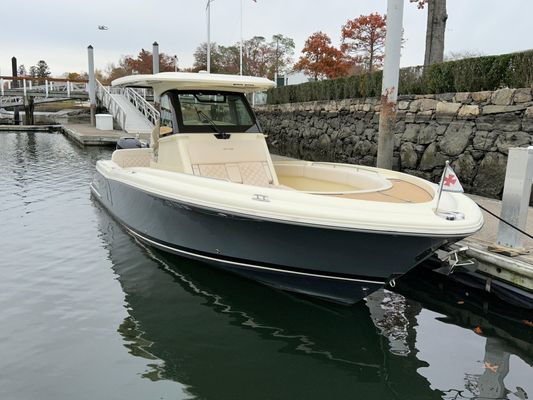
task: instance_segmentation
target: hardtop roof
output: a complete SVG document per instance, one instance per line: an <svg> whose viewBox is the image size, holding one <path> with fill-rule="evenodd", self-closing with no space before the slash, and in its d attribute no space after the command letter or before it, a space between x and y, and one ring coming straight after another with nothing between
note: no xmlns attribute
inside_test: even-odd
<svg viewBox="0 0 533 400"><path fill-rule="evenodd" d="M133 75L122 77L111 82L112 86L127 87L146 87L153 88L156 94L160 94L170 89L193 90L216 90L246 93L261 91L266 90L275 86L274 82L266 78L235 75L204 73L174 72L164 72L156 74Z"/></svg>

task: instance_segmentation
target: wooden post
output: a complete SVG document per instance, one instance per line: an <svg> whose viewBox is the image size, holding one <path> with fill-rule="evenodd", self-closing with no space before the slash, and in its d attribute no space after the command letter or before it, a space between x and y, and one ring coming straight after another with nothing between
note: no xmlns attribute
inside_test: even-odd
<svg viewBox="0 0 533 400"><path fill-rule="evenodd" d="M31 96L26 96L26 94L23 98L24 110L25 114L24 117L24 124L27 125L33 125L34 123L33 113L34 109L34 98Z"/></svg>
<svg viewBox="0 0 533 400"><path fill-rule="evenodd" d="M14 124L19 126L20 122L20 117L19 110L18 106L14 106ZM16 57L12 57L12 75L13 77L17 77L17 61ZM17 84L18 82L14 80L11 87L16 88L17 88Z"/></svg>

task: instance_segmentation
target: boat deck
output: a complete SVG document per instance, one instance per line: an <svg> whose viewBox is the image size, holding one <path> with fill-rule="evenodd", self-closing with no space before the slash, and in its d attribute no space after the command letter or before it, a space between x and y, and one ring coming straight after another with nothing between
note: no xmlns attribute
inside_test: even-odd
<svg viewBox="0 0 533 400"><path fill-rule="evenodd" d="M394 203L422 203L432 201L433 195L425 189L415 184L399 179L389 179L393 186L388 189L374 192L352 193L341 193L344 192L351 192L358 189L357 187L330 182L304 177L278 176L281 185L299 191L317 191L316 195L340 197L341 198L372 201ZM337 193L319 193L318 190L326 192L339 192Z"/></svg>
<svg viewBox="0 0 533 400"><path fill-rule="evenodd" d="M390 179L390 182L394 185L389 189L381 191L368 193L340 194L334 195L337 197L353 199L374 201L394 203L422 203L431 201L433 198L432 194L426 190L412 183L397 179Z"/></svg>

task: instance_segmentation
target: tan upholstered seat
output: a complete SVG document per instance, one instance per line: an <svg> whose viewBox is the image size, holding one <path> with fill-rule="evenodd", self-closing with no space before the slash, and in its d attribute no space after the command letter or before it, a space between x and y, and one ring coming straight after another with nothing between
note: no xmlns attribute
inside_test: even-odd
<svg viewBox="0 0 533 400"><path fill-rule="evenodd" d="M192 171L194 175L215 178L248 185L267 187L278 183L269 161L270 156L266 147L263 141L255 140L234 140L230 141L218 140L216 141L210 141L192 142L188 143L188 153L191 163Z"/></svg>
<svg viewBox="0 0 533 400"><path fill-rule="evenodd" d="M226 180L233 182L256 186L269 186L274 183L269 168L268 163L264 162L243 162L241 163L213 164L193 164L192 167L194 175Z"/></svg>
<svg viewBox="0 0 533 400"><path fill-rule="evenodd" d="M141 167L150 167L151 152L151 148L136 148L134 149L123 149L114 151L112 155L112 161L122 168Z"/></svg>

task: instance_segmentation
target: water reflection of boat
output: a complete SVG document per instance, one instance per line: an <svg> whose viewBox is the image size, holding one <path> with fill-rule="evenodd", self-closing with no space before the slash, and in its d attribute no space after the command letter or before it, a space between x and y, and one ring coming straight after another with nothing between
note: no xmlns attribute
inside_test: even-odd
<svg viewBox="0 0 533 400"><path fill-rule="evenodd" d="M240 398L266 399L281 398L346 398L351 396L383 399L394 398L425 399L440 398L440 393L430 389L428 381L416 372L424 364L417 361L415 352L407 352L404 356L392 355L386 338L377 332L368 308L362 303L350 308L310 302L237 277L197 266L195 262L139 246L104 212L98 209L102 234L119 281L125 293L129 317L125 319L119 330L132 354L154 360L151 371L145 373L146 378L173 380L186 385L190 393L201 398L231 399ZM415 335L408 335L408 342Z"/></svg>
<svg viewBox="0 0 533 400"><path fill-rule="evenodd" d="M518 399L527 399L527 392L519 385L507 388L503 380L512 372L521 367L533 367L533 317L531 311L510 306L485 293L474 291L458 282L443 275L436 273L425 267L420 267L398 280L395 291L421 303L424 308L441 314L438 321L468 329L485 338L485 342L483 360L469 360L481 364L481 373L464 372L461 382L453 382L453 379L441 380L448 383L448 390L439 387L453 397L453 392L461 398L468 398L501 399L512 393ZM438 359L425 359L434 370L457 367L457 360L447 357L438 356ZM525 364L514 363L515 370L511 370L511 355L517 356ZM529 379L523 383L529 384ZM512 381L517 382L516 376Z"/></svg>

